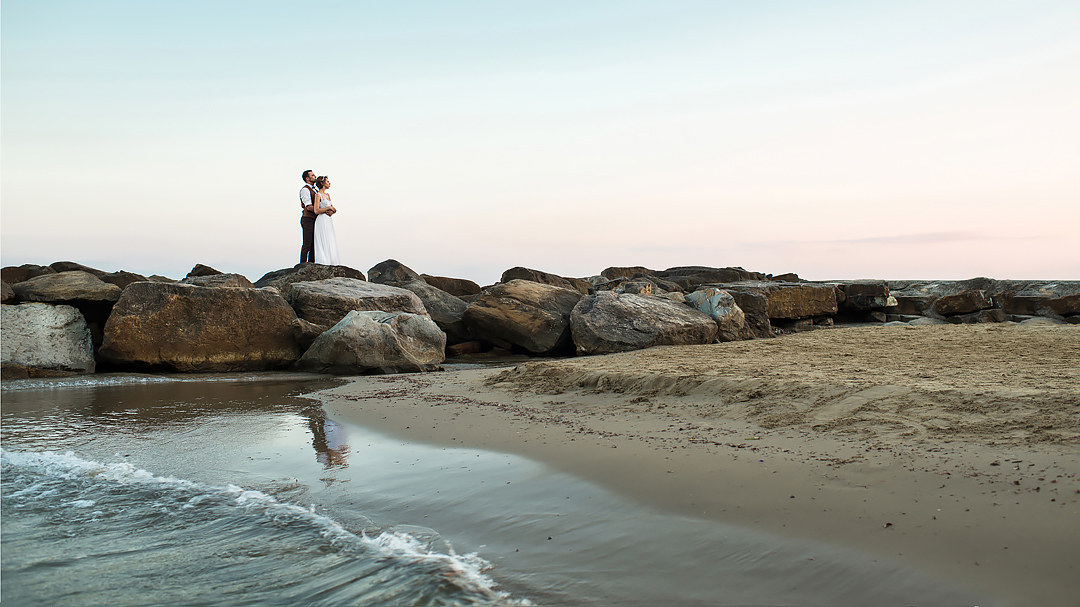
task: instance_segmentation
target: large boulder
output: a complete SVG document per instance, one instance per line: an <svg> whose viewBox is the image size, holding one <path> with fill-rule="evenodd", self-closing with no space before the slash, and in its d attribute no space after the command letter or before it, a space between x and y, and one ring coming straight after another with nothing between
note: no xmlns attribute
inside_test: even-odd
<svg viewBox="0 0 1080 607"><path fill-rule="evenodd" d="M414 372L438 370L445 356L446 336L428 316L400 312L352 311L334 326L319 336L298 362L300 368L324 373L347 374Z"/></svg>
<svg viewBox="0 0 1080 607"><path fill-rule="evenodd" d="M788 320L833 315L837 314L838 308L836 297L836 291L832 286L802 283L774 283L766 290L768 299L767 312L770 319L777 320Z"/></svg>
<svg viewBox="0 0 1080 607"><path fill-rule="evenodd" d="M38 303L26 303L19 305L0 305L0 322L3 328L3 338L0 342L1 375L4 380L31 377L57 376L92 373L96 370L90 331L82 314L73 306Z"/></svg>
<svg viewBox="0 0 1080 607"><path fill-rule="evenodd" d="M985 290L966 290L957 293L940 297L933 304L934 311L943 316L969 314L994 307L993 302Z"/></svg>
<svg viewBox="0 0 1080 607"><path fill-rule="evenodd" d="M889 288L884 280L861 280L857 281L834 283L839 292L837 296L839 311L858 311L881 310L897 303L891 296Z"/></svg>
<svg viewBox="0 0 1080 607"><path fill-rule="evenodd" d="M1071 294L1056 298L1047 300L1041 306L1062 317L1080 314L1080 294Z"/></svg>
<svg viewBox="0 0 1080 607"><path fill-rule="evenodd" d="M16 297L13 288L5 281L0 281L0 292L2 292L2 297L0 297L0 302L5 304L12 303L16 300Z"/></svg>
<svg viewBox="0 0 1080 607"><path fill-rule="evenodd" d="M418 280L423 280L420 275L408 267L394 259L388 259L374 266L368 270L368 279L374 283L395 285L402 283Z"/></svg>
<svg viewBox="0 0 1080 607"><path fill-rule="evenodd" d="M683 266L670 268L655 273L656 276L678 284L683 291L692 292L699 286L712 284L755 280L760 281L765 279L765 274L747 271L740 267L717 268L701 266Z"/></svg>
<svg viewBox="0 0 1080 607"><path fill-rule="evenodd" d="M422 301L411 291L397 287L369 282L357 279L340 277L310 282L296 282L289 285L285 295L289 304L293 306L297 316L315 324L333 326L353 310L365 311L404 312L423 315L428 313Z"/></svg>
<svg viewBox="0 0 1080 607"><path fill-rule="evenodd" d="M216 274L188 276L179 282L185 284L189 284L206 287L254 288L254 285L244 276L240 274L230 273L220 273Z"/></svg>
<svg viewBox="0 0 1080 607"><path fill-rule="evenodd" d="M364 272L345 266L327 265L305 262L292 267L273 271L266 274L254 283L255 288L274 287L283 293L287 292L288 286L297 282L309 282L341 277L361 280L365 280Z"/></svg>
<svg viewBox="0 0 1080 607"><path fill-rule="evenodd" d="M481 292L481 287L473 281L467 279L436 276L425 274L421 274L421 278L429 284L446 292L458 297L476 295Z"/></svg>
<svg viewBox="0 0 1080 607"><path fill-rule="evenodd" d="M557 353L570 348L570 313L583 295L578 291L528 280L516 279L485 288L478 298L464 310L464 319L471 335L505 348L517 347L536 354Z"/></svg>
<svg viewBox="0 0 1080 607"><path fill-rule="evenodd" d="M0 269L0 277L4 281L10 284L18 283L43 274L53 274L57 271L48 266L44 266L33 264L25 264L20 266L7 266Z"/></svg>
<svg viewBox="0 0 1080 607"><path fill-rule="evenodd" d="M540 283L578 291L583 294L587 294L592 286L589 282L583 279L562 277L554 274L537 270L521 267L515 267L504 271L500 279L500 283L505 283L515 280L527 280Z"/></svg>
<svg viewBox="0 0 1080 607"><path fill-rule="evenodd" d="M119 299L122 291L120 287L105 282L93 274L82 271L65 271L57 273L40 275L11 286L21 301L49 303L68 303L76 301L114 302Z"/></svg>
<svg viewBox="0 0 1080 607"><path fill-rule="evenodd" d="M770 338L774 336L774 331L771 321L768 307L769 303L769 293L777 284L758 281L743 281L743 282L709 285L708 287L724 290L730 294L744 314L745 322L738 339Z"/></svg>
<svg viewBox="0 0 1080 607"><path fill-rule="evenodd" d="M716 338L718 330L716 321L710 316L686 305L663 298L630 294L617 294L610 290L583 297L571 313L571 328L574 343L579 354L601 354L633 350L662 345L683 345L712 343Z"/></svg>
<svg viewBox="0 0 1080 607"><path fill-rule="evenodd" d="M718 329L717 337L719 341L734 341L742 338L746 318L744 313L730 293L723 290L712 288L703 288L685 296L686 304L710 316L716 321Z"/></svg>
<svg viewBox="0 0 1080 607"><path fill-rule="evenodd" d="M463 319L464 312L468 305L464 300L429 284L424 280L418 279L396 285L401 288L411 291L420 299L431 318L446 335L448 343L458 343L469 339L468 331Z"/></svg>
<svg viewBox="0 0 1080 607"><path fill-rule="evenodd" d="M176 283L140 282L127 286L105 325L103 344L99 351L100 359L121 367L143 369L172 369L185 372L266 370L288 367L300 357L300 351L294 336L295 313L278 291L270 289L215 288Z"/></svg>

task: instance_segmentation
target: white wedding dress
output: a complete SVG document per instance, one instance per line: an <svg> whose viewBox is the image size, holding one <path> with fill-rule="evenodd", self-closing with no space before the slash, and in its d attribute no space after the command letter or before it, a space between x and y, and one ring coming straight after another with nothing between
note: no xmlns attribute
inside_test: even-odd
<svg viewBox="0 0 1080 607"><path fill-rule="evenodd" d="M341 265L332 217L328 214L323 213L318 215L316 219L314 232L315 248L315 262L324 265ZM325 208L331 206L332 202L327 195L323 194L324 198L320 203L320 208Z"/></svg>

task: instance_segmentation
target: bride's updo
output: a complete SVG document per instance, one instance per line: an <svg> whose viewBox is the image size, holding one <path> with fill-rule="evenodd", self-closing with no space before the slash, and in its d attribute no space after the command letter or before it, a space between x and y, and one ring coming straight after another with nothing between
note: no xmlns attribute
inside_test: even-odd
<svg viewBox="0 0 1080 607"><path fill-rule="evenodd" d="M329 180L328 176L317 176L315 183L316 187L321 190L325 189L325 187Z"/></svg>

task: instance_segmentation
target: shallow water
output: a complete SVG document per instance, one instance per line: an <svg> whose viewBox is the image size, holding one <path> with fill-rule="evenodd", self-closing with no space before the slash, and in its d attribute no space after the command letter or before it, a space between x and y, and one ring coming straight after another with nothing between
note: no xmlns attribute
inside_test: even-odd
<svg viewBox="0 0 1080 607"><path fill-rule="evenodd" d="M96 605L278 605L986 605L958 588L907 569L823 544L776 537L728 525L670 515L629 500L590 483L509 454L412 444L327 418L317 402L301 397L338 380L281 373L174 377L107 375L78 379L4 382L2 397L2 600L9 604Z"/></svg>

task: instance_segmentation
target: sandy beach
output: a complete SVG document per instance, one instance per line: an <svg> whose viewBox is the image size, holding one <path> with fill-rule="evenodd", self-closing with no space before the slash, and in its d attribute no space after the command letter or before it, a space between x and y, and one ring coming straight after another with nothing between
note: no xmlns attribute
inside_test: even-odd
<svg viewBox="0 0 1080 607"><path fill-rule="evenodd" d="M672 512L858 549L874 558L902 563L1000 599L1001 604L1074 605L1080 585L1080 327L1008 325L834 328L771 339L700 346L660 348L603 356L531 361L509 368L455 370L439 373L365 377L319 394L331 415L413 440L442 445L467 446L522 454Z"/></svg>

